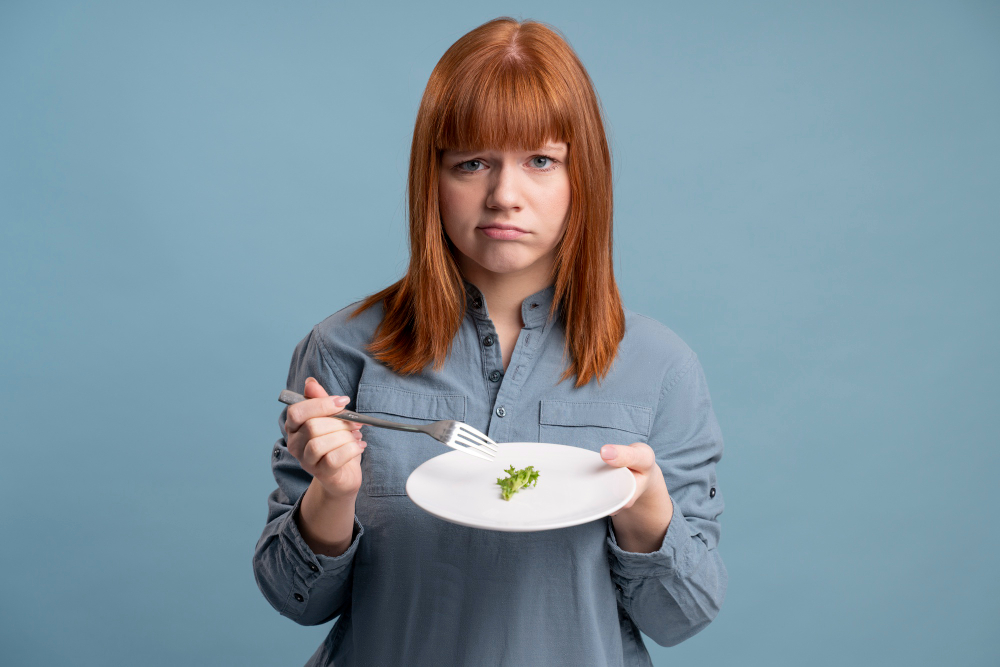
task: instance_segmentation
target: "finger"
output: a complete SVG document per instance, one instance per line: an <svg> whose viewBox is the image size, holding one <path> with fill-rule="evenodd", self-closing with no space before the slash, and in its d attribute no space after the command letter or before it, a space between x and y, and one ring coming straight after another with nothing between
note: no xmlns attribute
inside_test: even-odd
<svg viewBox="0 0 1000 667"><path fill-rule="evenodd" d="M329 396L328 393L316 379L310 376L306 379L303 394L306 398L319 398Z"/></svg>
<svg viewBox="0 0 1000 667"><path fill-rule="evenodd" d="M352 432L341 431L309 440L304 448L301 463L308 469L315 468L323 458L339 448L359 442L359 438Z"/></svg>
<svg viewBox="0 0 1000 667"><path fill-rule="evenodd" d="M639 471L646 471L656 464L654 451L646 443L634 443L630 445L605 445L601 450L602 459L613 467L626 467Z"/></svg>
<svg viewBox="0 0 1000 667"><path fill-rule="evenodd" d="M298 430L298 432L305 435L307 440L315 438L340 431L345 431L360 432L361 425L356 423L328 417L315 417L306 421Z"/></svg>
<svg viewBox="0 0 1000 667"><path fill-rule="evenodd" d="M322 403L312 403L308 406L302 405L310 402L306 400L295 405L302 407L290 406L286 414L286 431L297 431L307 421L316 416L323 416L331 414L328 410L329 405ZM330 396L319 382L311 376L306 379L302 393L306 399L323 398Z"/></svg>
<svg viewBox="0 0 1000 667"><path fill-rule="evenodd" d="M314 378L310 376L306 381L303 395L309 398L322 398L330 396L319 382ZM348 397L341 397L333 395L335 409L327 414L336 414L343 410L345 405L351 401L348 399L345 403L342 399ZM361 425L354 422L343 422L360 429Z"/></svg>
<svg viewBox="0 0 1000 667"><path fill-rule="evenodd" d="M362 453L367 446L366 442L362 440L352 443L348 443L332 450L325 455L320 461L317 466L318 470L328 474L332 474L358 456Z"/></svg>
<svg viewBox="0 0 1000 667"><path fill-rule="evenodd" d="M313 418L320 417L327 417L341 412L350 401L349 397L341 396L329 396L311 398L289 406L286 412L286 431L291 432L298 431L304 423Z"/></svg>

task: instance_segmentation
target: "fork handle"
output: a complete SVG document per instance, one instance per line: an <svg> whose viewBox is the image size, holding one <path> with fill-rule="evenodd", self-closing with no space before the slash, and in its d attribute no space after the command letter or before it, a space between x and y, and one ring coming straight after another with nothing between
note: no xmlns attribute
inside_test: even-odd
<svg viewBox="0 0 1000 667"><path fill-rule="evenodd" d="M419 432L424 433L423 429L416 426L389 421L364 415L348 410L342 410L341 412L330 416L342 420L365 424L388 429L411 432ZM279 395L279 401L285 404L290 405L307 400L303 395L287 390L283 390Z"/></svg>

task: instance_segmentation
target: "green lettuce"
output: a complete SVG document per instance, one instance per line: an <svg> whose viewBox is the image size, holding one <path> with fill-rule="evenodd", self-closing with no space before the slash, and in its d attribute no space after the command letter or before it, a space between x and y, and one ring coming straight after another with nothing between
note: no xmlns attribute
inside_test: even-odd
<svg viewBox="0 0 1000 667"><path fill-rule="evenodd" d="M497 483L501 488L503 499L509 501L512 495L527 486L534 486L540 473L531 466L516 471L512 465L506 471L508 478L498 478Z"/></svg>

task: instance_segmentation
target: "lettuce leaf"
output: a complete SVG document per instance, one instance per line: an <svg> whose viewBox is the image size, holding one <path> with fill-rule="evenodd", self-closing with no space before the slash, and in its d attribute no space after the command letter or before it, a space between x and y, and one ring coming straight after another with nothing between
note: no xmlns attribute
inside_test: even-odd
<svg viewBox="0 0 1000 667"><path fill-rule="evenodd" d="M539 474L531 465L521 470L517 470L511 465L506 471L508 478L498 478L497 483L501 488L503 499L509 501L511 496L523 488L529 486L534 486L537 482Z"/></svg>

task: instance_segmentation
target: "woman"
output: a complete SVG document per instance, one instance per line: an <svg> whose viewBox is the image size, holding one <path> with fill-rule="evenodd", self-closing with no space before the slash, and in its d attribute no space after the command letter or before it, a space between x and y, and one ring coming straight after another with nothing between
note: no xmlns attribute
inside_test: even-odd
<svg viewBox="0 0 1000 667"><path fill-rule="evenodd" d="M253 558L258 586L277 611L304 625L319 624L340 616L308 665L649 665L640 630L662 645L674 645L703 629L719 611L728 578L717 548L723 502L716 488L715 466L723 446L701 368L694 353L667 327L623 309L613 275L611 167L600 107L585 69L562 37L542 24L502 18L485 24L462 37L446 52L430 77L416 120L409 174L410 266L401 281L319 323L294 351L287 386L311 399L286 409L271 464L279 487L270 495L268 521ZM427 436L364 427L330 417L346 407L399 421L463 420L499 442L550 442L592 448L611 466L630 468L638 485L631 502L613 517L570 528L534 533L492 532L445 523L416 508L404 494L408 474L443 448Z"/></svg>

